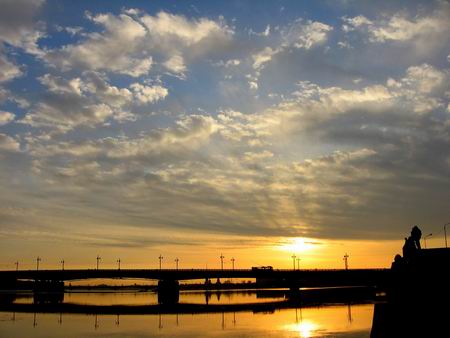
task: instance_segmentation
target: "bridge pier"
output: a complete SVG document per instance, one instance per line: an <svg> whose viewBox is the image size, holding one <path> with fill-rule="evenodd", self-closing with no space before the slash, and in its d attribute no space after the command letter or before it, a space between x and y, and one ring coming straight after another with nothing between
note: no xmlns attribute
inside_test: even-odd
<svg viewBox="0 0 450 338"><path fill-rule="evenodd" d="M158 289L157 287L158 297L158 303L163 304L174 304L178 303L179 299L179 282L175 280L160 280L158 283Z"/></svg>

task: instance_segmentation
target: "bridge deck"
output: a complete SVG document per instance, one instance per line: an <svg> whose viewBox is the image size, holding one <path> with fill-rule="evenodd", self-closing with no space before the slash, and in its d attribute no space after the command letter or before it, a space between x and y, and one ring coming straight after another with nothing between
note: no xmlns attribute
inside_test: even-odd
<svg viewBox="0 0 450 338"><path fill-rule="evenodd" d="M38 270L0 271L0 281L17 279L22 280L72 281L76 280L93 279L139 279L162 280L186 280L226 278L253 278L275 280L291 280L302 281L317 285L325 284L329 285L333 281L341 285L348 283L348 285L375 285L385 280L389 273L389 269L360 269L338 270L299 270L229 269L136 269L71 269L67 270Z"/></svg>

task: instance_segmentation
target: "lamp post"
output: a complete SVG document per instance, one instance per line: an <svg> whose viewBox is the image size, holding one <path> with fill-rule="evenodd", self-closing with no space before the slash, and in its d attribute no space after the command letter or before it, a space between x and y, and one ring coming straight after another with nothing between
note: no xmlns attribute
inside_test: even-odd
<svg viewBox="0 0 450 338"><path fill-rule="evenodd" d="M120 257L117 261L118 265L118 270L122 269L121 268L121 260Z"/></svg>
<svg viewBox="0 0 450 338"><path fill-rule="evenodd" d="M295 270L296 259L296 255L294 253L291 257L293 260L293 269Z"/></svg>
<svg viewBox="0 0 450 338"><path fill-rule="evenodd" d="M37 266L36 264L36 269L38 272L39 268L39 264L41 260L42 259L38 256L36 260Z"/></svg>
<svg viewBox="0 0 450 338"><path fill-rule="evenodd" d="M348 270L348 261L349 255L346 253L343 258L345 266L345 270Z"/></svg>
<svg viewBox="0 0 450 338"><path fill-rule="evenodd" d="M231 260L232 264L232 270L236 269L235 268L235 264L234 266L235 260L234 256Z"/></svg>
<svg viewBox="0 0 450 338"><path fill-rule="evenodd" d="M162 268L162 264L163 256L160 254L159 258L158 256L159 260L159 268L161 271Z"/></svg>
<svg viewBox="0 0 450 338"><path fill-rule="evenodd" d="M14 263L16 267L16 271L18 271L19 267L19 262L17 261Z"/></svg>
<svg viewBox="0 0 450 338"><path fill-rule="evenodd" d="M300 266L299 263L300 265L300 260L302 259L298 258L296 259L297 261L297 270L300 270Z"/></svg>
<svg viewBox="0 0 450 338"><path fill-rule="evenodd" d="M101 259L102 258L98 255L97 254L96 261L96 269L99 270L99 263Z"/></svg>
<svg viewBox="0 0 450 338"><path fill-rule="evenodd" d="M179 266L179 259L178 256L175 260L176 264L176 270L178 270Z"/></svg>
<svg viewBox="0 0 450 338"><path fill-rule="evenodd" d="M445 243L445 247L448 248L447 243L447 239L446 226L449 225L450 225L450 221L448 224L447 222L444 226Z"/></svg>
<svg viewBox="0 0 450 338"><path fill-rule="evenodd" d="M62 264L62 270L64 271L65 260L64 259L59 262Z"/></svg>
<svg viewBox="0 0 450 338"><path fill-rule="evenodd" d="M225 257L224 257L222 253L220 257L221 261L221 270L223 270L223 261Z"/></svg>
<svg viewBox="0 0 450 338"><path fill-rule="evenodd" d="M426 241L427 238L432 236L432 233L430 233L424 237L424 244L425 250L427 248Z"/></svg>

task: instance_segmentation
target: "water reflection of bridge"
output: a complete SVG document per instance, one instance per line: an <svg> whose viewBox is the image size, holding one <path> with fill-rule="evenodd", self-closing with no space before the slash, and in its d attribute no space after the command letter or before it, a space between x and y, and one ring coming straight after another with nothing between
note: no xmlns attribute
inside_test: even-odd
<svg viewBox="0 0 450 338"><path fill-rule="evenodd" d="M185 312L167 313L163 312L151 313L144 313L146 314L158 316L158 329L164 329L164 316L175 316L175 325L178 327L181 323L178 316L186 314L192 315L195 314L212 313L221 314L221 328L226 329L227 314L232 314L231 323L235 327L239 319L239 312L249 311L250 310L242 306L240 311L236 311L232 309L222 309L221 311L203 312ZM58 314L57 323L62 326L64 322L64 316L68 316L81 313L93 316L93 324L95 331L101 326L101 317L103 316L107 317L113 315L115 325L120 326L122 313L103 314L88 312L61 312L57 313L53 312L46 312L49 313L53 313ZM316 308L316 305L302 305L304 306L295 305L290 306L284 302L278 302L273 304L274 306L273 310L269 311L266 310L262 311L258 311L254 309L249 309L255 313L259 312L268 313L274 313L275 310L284 309L295 309L295 323L299 324L303 322L302 314L302 310L310 308ZM33 327L37 327L39 322L39 314L46 313L41 311L26 311L28 313L33 313ZM346 304L348 314L347 319L348 324L352 324L352 306L351 302ZM16 312L14 311L11 315L10 321L16 321ZM324 306L335 306L335 304L328 304ZM277 306L277 304L282 304L287 306ZM352 304L355 305L362 305L363 303ZM337 305L341 306L344 305L340 303ZM23 311L17 311L20 312L25 312Z"/></svg>
<svg viewBox="0 0 450 338"><path fill-rule="evenodd" d="M178 327L178 316L186 314L222 314L222 326L224 329L225 323L225 314L229 313L233 314L233 324L236 324L236 314L242 312L265 313L273 313L278 310L289 309L296 309L296 323L301 319L301 313L302 309L313 308L317 307L317 304L301 304L288 301L276 301L276 302L245 304L216 305L186 304L178 304L175 306L166 307L158 305L135 306L97 306L77 304L65 304L57 307L39 306L37 307L33 304L15 304L6 311L12 313L11 321L16 319L16 313L33 313L33 327L38 326L38 314L58 314L58 324L62 324L65 315L78 314L94 315L94 327L99 328L99 316L115 316L115 324L120 326L120 317L123 315L159 315L159 328L162 328L163 318L164 315L175 315ZM351 311L351 303L346 303L348 314L347 320L350 324L352 322ZM327 303L322 306L329 306L334 304ZM0 311L5 312L3 306ZM344 305L340 301L338 305ZM356 304L364 304L360 302ZM300 316L298 314L299 310Z"/></svg>

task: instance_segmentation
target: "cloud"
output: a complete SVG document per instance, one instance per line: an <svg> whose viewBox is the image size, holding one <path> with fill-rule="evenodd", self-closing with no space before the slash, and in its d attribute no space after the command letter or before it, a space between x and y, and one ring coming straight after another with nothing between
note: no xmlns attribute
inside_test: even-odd
<svg viewBox="0 0 450 338"><path fill-rule="evenodd" d="M179 55L175 55L171 57L168 60L163 63L164 67L168 69L171 72L180 76L180 78L185 79L185 73L187 69L186 65L185 65L183 57Z"/></svg>
<svg viewBox="0 0 450 338"><path fill-rule="evenodd" d="M253 55L252 54L253 62L253 68L258 70L262 68L263 68L264 64L272 60L272 57L281 51L282 50L276 49L275 50L270 47L266 47L261 51Z"/></svg>
<svg viewBox="0 0 450 338"><path fill-rule="evenodd" d="M142 85L138 83L134 83L129 86L133 91L136 98L141 104L153 103L160 100L164 99L168 94L168 89L158 85L152 86L148 86Z"/></svg>
<svg viewBox="0 0 450 338"><path fill-rule="evenodd" d="M443 106L445 101L443 98L445 97L446 93L450 88L449 84L450 74L448 70L441 71L430 65L426 64L422 64L417 66L412 66L407 69L405 77L397 81L391 78L387 80L387 84L390 89L396 92L396 95L406 98L413 104L412 111L419 113L427 113Z"/></svg>
<svg viewBox="0 0 450 338"><path fill-rule="evenodd" d="M64 70L75 69L81 69L100 70L124 74L134 77L138 77L148 74L153 66L155 58L165 57L164 67L177 74L183 74L186 69L184 60L187 53L190 57L202 50L206 52L213 50L219 45L228 41L233 32L225 25L205 18L201 18L197 20L189 20L183 16L160 12L155 16L139 12L125 12L118 15L109 14L87 15L88 19L105 29L100 32L85 33L86 38L78 43L67 45L59 49L49 51L46 56L47 62L58 66Z"/></svg>
<svg viewBox="0 0 450 338"><path fill-rule="evenodd" d="M292 46L296 48L310 49L316 46L324 44L327 41L328 35L333 29L333 27L318 21L304 20L301 19L288 26L286 30L282 32L285 47L286 46Z"/></svg>
<svg viewBox="0 0 450 338"><path fill-rule="evenodd" d="M446 45L449 40L450 24L448 19L450 11L450 6L444 2L440 2L439 8L429 13L419 12L416 16L410 15L405 12L399 12L389 16L385 15L372 20L362 15L354 17L343 17L344 23L342 27L344 32L350 32L355 31L360 32L367 36L369 41L373 43L389 43L407 44L413 47L421 55L429 55L436 52Z"/></svg>
<svg viewBox="0 0 450 338"><path fill-rule="evenodd" d="M447 214L450 187L449 72L445 61L430 41L443 43L448 39L430 22L445 14L421 10L415 16L406 11L372 16L367 10L345 18L342 31L332 26L330 22L302 19L279 26L271 23L263 34L248 34L250 29L236 31L240 26L229 28L223 18L191 17L163 12L150 15L141 9L124 9L119 13L87 14L87 25L70 36L62 31L57 34L68 40L51 40L29 64L15 64L31 57L11 56L1 58L4 82L24 76L16 81L25 90L17 97L10 91L0 88L0 101L10 101L0 114L0 123L6 131L0 135L2 200L38 210L36 215L11 214L0 222L28 227L66 221L76 224L89 224L91 228L134 227L136 232L208 233L253 236L303 236L327 238L401 238L404 225L423 222L438 224ZM127 238L121 244L117 236L105 237L105 241L92 241L96 246L141 247L159 245L159 240ZM431 48L424 60L409 52L418 42ZM19 34L15 46L4 47L8 51L26 46ZM29 28L41 31L32 18ZM59 41L70 41L64 46L58 46ZM403 57L392 58L394 52Z"/></svg>
<svg viewBox="0 0 450 338"><path fill-rule="evenodd" d="M100 75L93 73L85 73L85 79L79 78L66 79L62 77L46 74L37 79L46 87L46 92L37 104L20 122L36 127L42 127L55 128L62 132L66 132L78 126L88 126L92 127L99 123L105 122L108 118L121 117L121 107L130 102L132 95L128 89L111 86Z"/></svg>
<svg viewBox="0 0 450 338"><path fill-rule="evenodd" d="M9 112L1 111L0 112L0 126L6 125L7 124L14 120L15 116L15 115Z"/></svg>
<svg viewBox="0 0 450 338"><path fill-rule="evenodd" d="M149 33L156 41L170 49L177 47L170 45L173 43L180 43L187 46L194 45L208 38L209 39L227 40L232 32L229 28L220 23L205 18L201 18L197 20L189 20L183 16L170 14L162 11L155 16L147 15L142 16L141 20L149 31Z"/></svg>
<svg viewBox="0 0 450 338"><path fill-rule="evenodd" d="M218 129L217 123L210 117L199 115L190 115L176 121L175 125L169 128L163 129L154 129L147 135L138 138L118 137L109 137L95 141L88 141L79 143L63 142L58 144L41 146L37 139L30 146L30 151L35 157L70 156L85 158L103 158L118 159L138 157L148 159L153 156L157 158L163 158L167 155L174 154L178 154L184 157L183 153L187 150L194 149L208 140Z"/></svg>
<svg viewBox="0 0 450 338"><path fill-rule="evenodd" d="M6 43L23 49L30 53L36 54L40 53L37 44L38 39L44 35L43 31L40 29L42 25L36 23L35 17L44 3L44 0L4 0L1 5L2 9L0 13L0 42Z"/></svg>
<svg viewBox="0 0 450 338"><path fill-rule="evenodd" d="M16 152L20 151L20 144L18 141L11 137L7 135L3 134L0 133L0 151L12 152Z"/></svg>
<svg viewBox="0 0 450 338"><path fill-rule="evenodd" d="M144 39L147 34L145 28L131 17L124 14L117 16L110 14L100 14L95 16L88 16L89 19L96 24L104 27L104 31L100 33L89 33L84 41L77 44L67 45L58 50L54 50L47 53L46 58L50 63L58 66L65 70L76 68L95 70L106 70L129 75L133 77L137 77L148 73L152 65L152 58L144 54L141 47L144 43Z"/></svg>
<svg viewBox="0 0 450 338"><path fill-rule="evenodd" d="M6 56L0 54L0 83L9 81L15 78L22 76L23 74L19 67L15 64L9 61L6 57Z"/></svg>

